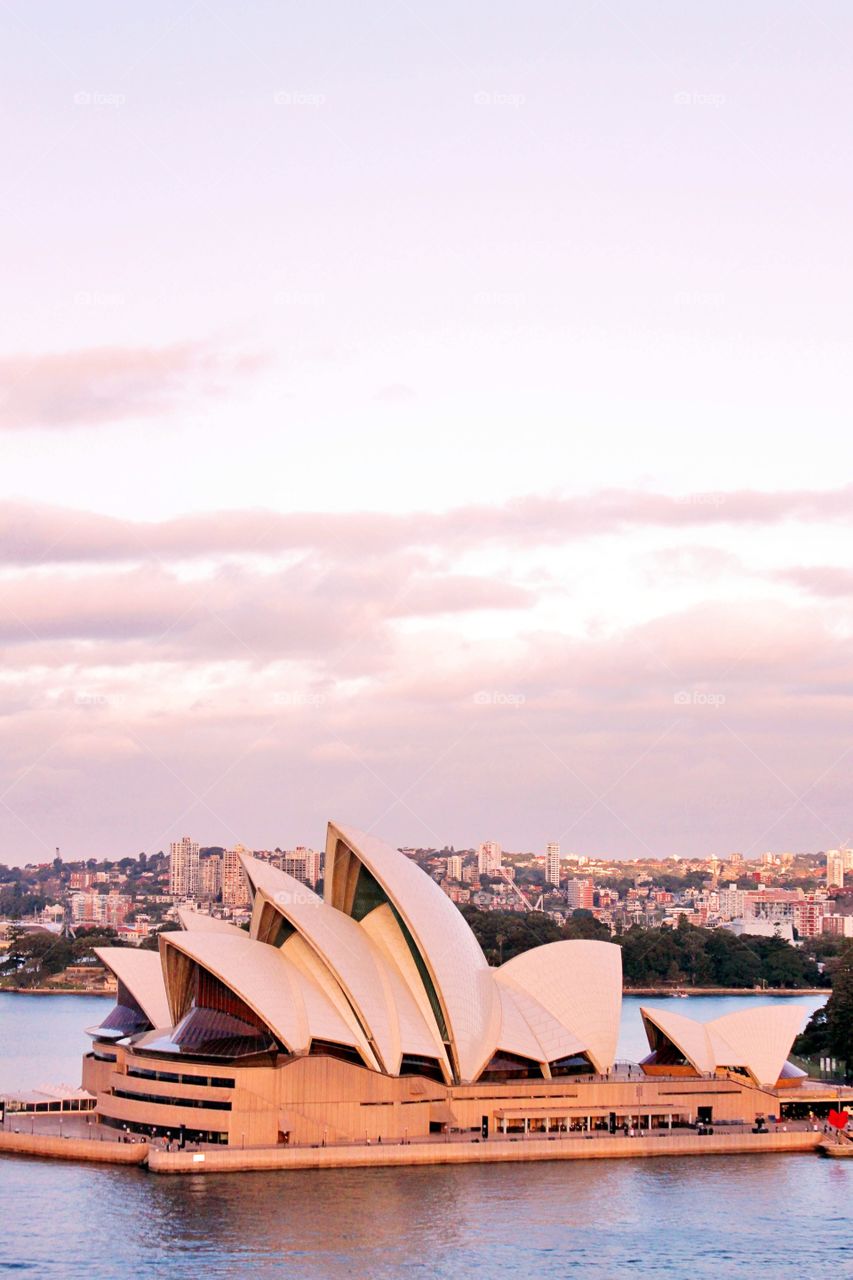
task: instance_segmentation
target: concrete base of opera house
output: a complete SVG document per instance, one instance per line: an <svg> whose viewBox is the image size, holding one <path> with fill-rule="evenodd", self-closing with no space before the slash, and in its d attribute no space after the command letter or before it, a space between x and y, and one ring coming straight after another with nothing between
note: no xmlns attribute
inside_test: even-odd
<svg viewBox="0 0 853 1280"><path fill-rule="evenodd" d="M531 1138L526 1140L491 1139L478 1143L474 1141L392 1146L388 1145L297 1149L207 1150L203 1153L171 1152L151 1148L147 1163L150 1171L167 1174L186 1174L258 1171L412 1166L622 1158L797 1152L816 1151L823 1134L809 1130L755 1134L671 1135L656 1137Z"/></svg>
<svg viewBox="0 0 853 1280"><path fill-rule="evenodd" d="M123 1165L146 1166L153 1173L186 1175L258 1171L387 1167L597 1159L806 1152L821 1150L825 1140L822 1133L808 1129L754 1133L669 1134L665 1136L531 1137L522 1140L497 1138L479 1142L473 1140L403 1144L356 1145L341 1147L208 1148L203 1151L167 1151L143 1142L127 1143L61 1137L42 1134L0 1133L0 1152L34 1157Z"/></svg>
<svg viewBox="0 0 853 1280"><path fill-rule="evenodd" d="M91 1162L118 1165L143 1165L149 1156L149 1145L144 1142L126 1144L115 1141L100 1141L87 1137L72 1137L38 1133L11 1132L0 1132L0 1153L6 1153L58 1160Z"/></svg>

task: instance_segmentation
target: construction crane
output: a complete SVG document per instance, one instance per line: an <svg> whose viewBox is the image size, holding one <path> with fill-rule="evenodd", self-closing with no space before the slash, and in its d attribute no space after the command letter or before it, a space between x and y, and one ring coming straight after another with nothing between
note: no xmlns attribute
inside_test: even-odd
<svg viewBox="0 0 853 1280"><path fill-rule="evenodd" d="M507 868L501 867L498 873L505 882L509 884L528 912L543 912L544 892L540 894L534 905L531 903L509 874Z"/></svg>

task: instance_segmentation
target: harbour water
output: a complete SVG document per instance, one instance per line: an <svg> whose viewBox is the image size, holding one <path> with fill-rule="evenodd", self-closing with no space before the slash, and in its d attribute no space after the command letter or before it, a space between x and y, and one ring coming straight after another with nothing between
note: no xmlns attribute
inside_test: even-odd
<svg viewBox="0 0 853 1280"><path fill-rule="evenodd" d="M811 1155L747 1156L360 1171L350 1170L170 1179L139 1171L7 1157L0 1159L0 1273L80 1280L111 1280L125 1272L168 1280L290 1277L326 1280L420 1276L441 1278L580 1277L601 1280L646 1276L699 1280L741 1277L775 1280L850 1275L852 1167ZM101 1020L109 1005L98 998L0 996L0 1089L60 1080L78 1082L83 1027ZM644 1044L637 1005L673 1005L669 1000L627 998L619 1057L638 1057ZM763 997L693 997L678 1004L678 1012L704 1020ZM813 1010L823 997L801 997L798 1002Z"/></svg>

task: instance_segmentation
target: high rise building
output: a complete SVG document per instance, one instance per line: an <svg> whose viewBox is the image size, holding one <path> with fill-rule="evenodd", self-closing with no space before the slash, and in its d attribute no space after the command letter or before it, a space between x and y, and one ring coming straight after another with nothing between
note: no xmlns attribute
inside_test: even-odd
<svg viewBox="0 0 853 1280"><path fill-rule="evenodd" d="M219 897L222 887L222 856L218 854L211 854L200 863L200 896L206 899L214 899Z"/></svg>
<svg viewBox="0 0 853 1280"><path fill-rule="evenodd" d="M499 874L502 864L502 849L499 843L492 841L487 841L480 844L478 851L478 870L479 874L494 875Z"/></svg>
<svg viewBox="0 0 853 1280"><path fill-rule="evenodd" d="M728 888L718 890L717 894L720 917L724 920L730 920L742 917L744 913L745 891L738 889L736 883L730 883Z"/></svg>
<svg viewBox="0 0 853 1280"><path fill-rule="evenodd" d="M314 888L321 877L321 854L317 851L300 846L293 850L284 851L280 859L280 869L286 873Z"/></svg>
<svg viewBox="0 0 853 1280"><path fill-rule="evenodd" d="M829 850L826 856L826 880L827 886L844 887L845 862L844 851L840 850Z"/></svg>
<svg viewBox="0 0 853 1280"><path fill-rule="evenodd" d="M545 880L556 887L560 886L561 870L560 847L559 842L550 842L546 845L545 868Z"/></svg>
<svg viewBox="0 0 853 1280"><path fill-rule="evenodd" d="M453 855L447 858L446 871L447 876L450 880L457 881L462 881L463 858L459 855Z"/></svg>
<svg viewBox="0 0 853 1280"><path fill-rule="evenodd" d="M199 891L199 844L185 835L180 841L172 842L170 846L169 891L173 896L181 898L195 898Z"/></svg>
<svg viewBox="0 0 853 1280"><path fill-rule="evenodd" d="M309 849L305 849L305 859L306 879L308 883L312 888L316 887L322 876L322 870L323 856L320 851Z"/></svg>
<svg viewBox="0 0 853 1280"><path fill-rule="evenodd" d="M812 894L800 901L795 903L793 909L793 918L792 923L800 938L809 938L819 936L823 931L823 921L827 911L827 905L825 901L818 899Z"/></svg>
<svg viewBox="0 0 853 1280"><path fill-rule="evenodd" d="M239 855L248 851L239 843L234 849L226 850L223 855L222 866L222 904L234 907L246 907L249 902L248 888Z"/></svg>
<svg viewBox="0 0 853 1280"><path fill-rule="evenodd" d="M570 909L586 909L591 910L593 906L593 882L587 879L571 878L567 882L567 902Z"/></svg>

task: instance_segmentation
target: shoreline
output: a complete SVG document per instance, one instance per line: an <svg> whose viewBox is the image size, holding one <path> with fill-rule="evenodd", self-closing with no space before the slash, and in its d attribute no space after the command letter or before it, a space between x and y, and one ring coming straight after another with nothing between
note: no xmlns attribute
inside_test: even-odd
<svg viewBox="0 0 853 1280"><path fill-rule="evenodd" d="M455 1164L522 1163L543 1161L725 1155L746 1154L813 1153L823 1148L825 1134L814 1131L765 1132L758 1139L750 1132L731 1134L610 1137L564 1140L541 1138L525 1140L497 1138L482 1142L444 1144L440 1143L290 1148L209 1148L201 1152L181 1151L167 1152L143 1142L125 1145L118 1142L21 1133L0 1132L0 1154L108 1164L138 1165L155 1174L187 1175L377 1167L408 1167Z"/></svg>
<svg viewBox="0 0 853 1280"><path fill-rule="evenodd" d="M644 987L623 988L623 996L663 997L678 998L697 996L765 996L786 997L824 995L830 996L832 988L828 986L824 988L756 988L706 987L674 988Z"/></svg>
<svg viewBox="0 0 853 1280"><path fill-rule="evenodd" d="M693 987L688 989L644 986L622 989L623 996L631 996L661 998L682 998L696 996L760 996L785 998L803 996L831 995L831 987L819 988L769 988ZM82 988L48 988L0 987L0 994L17 994L47 996L74 996L115 997L116 991L98 990Z"/></svg>
<svg viewBox="0 0 853 1280"><path fill-rule="evenodd" d="M11 987L0 987L0 994L16 994L46 996L90 996L115 998L117 991L95 990L80 988L33 988Z"/></svg>

